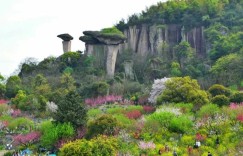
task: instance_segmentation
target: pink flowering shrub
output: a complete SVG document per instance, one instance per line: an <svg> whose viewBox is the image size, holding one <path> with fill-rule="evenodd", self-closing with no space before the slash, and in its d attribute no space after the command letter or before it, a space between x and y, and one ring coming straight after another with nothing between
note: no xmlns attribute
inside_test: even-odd
<svg viewBox="0 0 243 156"><path fill-rule="evenodd" d="M106 96L100 96L96 98L91 98L85 99L85 104L89 105L89 106L93 107L104 104L109 103L113 103L119 101L123 100L122 99L122 96L112 95L108 95Z"/></svg>
<svg viewBox="0 0 243 156"><path fill-rule="evenodd" d="M14 117L20 117L21 115L21 110L17 109L15 111L14 109L11 113L11 116Z"/></svg>
<svg viewBox="0 0 243 156"><path fill-rule="evenodd" d="M129 119L137 119L141 117L142 115L143 114L139 111L137 110L134 110L127 112L126 115Z"/></svg>
<svg viewBox="0 0 243 156"><path fill-rule="evenodd" d="M243 110L243 102L242 102L238 104L236 103L231 103L229 107L230 112L234 114L233 117L235 119L238 121L241 121L239 122L243 123L243 112L242 114Z"/></svg>
<svg viewBox="0 0 243 156"><path fill-rule="evenodd" d="M40 132L39 132L35 131L37 132L33 132L26 134L20 134L13 137L14 141L15 146L16 145L21 145L19 144L25 145L26 145L26 146L35 142L38 141L41 135Z"/></svg>
<svg viewBox="0 0 243 156"><path fill-rule="evenodd" d="M199 133L196 133L196 135L195 139L199 141L204 141L206 138L207 137Z"/></svg>
<svg viewBox="0 0 243 156"><path fill-rule="evenodd" d="M236 119L242 123L243 123L243 114L239 114Z"/></svg>
<svg viewBox="0 0 243 156"><path fill-rule="evenodd" d="M230 107L229 105L230 109L236 110L235 109L241 108L239 107L243 107L243 102L242 102L238 104L236 103L230 103Z"/></svg>
<svg viewBox="0 0 243 156"><path fill-rule="evenodd" d="M0 99L0 104L5 104L9 102L8 100Z"/></svg>
<svg viewBox="0 0 243 156"><path fill-rule="evenodd" d="M147 152L156 148L156 145L152 142L148 142L140 141L138 145L140 150L143 152L141 153L147 153Z"/></svg>

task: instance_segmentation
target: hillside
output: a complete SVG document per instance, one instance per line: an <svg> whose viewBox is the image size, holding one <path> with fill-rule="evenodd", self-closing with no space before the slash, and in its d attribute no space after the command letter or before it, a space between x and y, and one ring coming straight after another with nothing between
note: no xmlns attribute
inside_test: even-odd
<svg viewBox="0 0 243 156"><path fill-rule="evenodd" d="M201 155L242 155L243 119L243 18L243 0L172 0L149 7L139 14L132 15L126 20L122 20L114 26L96 31L85 31L79 39L85 43L86 50L74 52L69 51L73 37L68 34L57 35L63 40L63 55L56 57L48 57L39 62L29 58L19 65L19 75L14 75L6 79L0 74L0 134L1 140L0 151L6 148L9 155L13 155L12 150L33 152L32 155L52 153L62 156L87 155L121 156L126 155L174 155L188 155L192 156Z"/></svg>

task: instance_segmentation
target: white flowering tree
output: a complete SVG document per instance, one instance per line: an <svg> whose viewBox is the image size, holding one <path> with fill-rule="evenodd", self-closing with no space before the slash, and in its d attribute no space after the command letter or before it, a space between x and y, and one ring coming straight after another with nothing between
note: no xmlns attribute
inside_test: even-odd
<svg viewBox="0 0 243 156"><path fill-rule="evenodd" d="M46 109L48 112L55 113L57 112L58 107L54 102L50 102L48 101L46 105Z"/></svg>
<svg viewBox="0 0 243 156"><path fill-rule="evenodd" d="M149 102L153 104L156 104L156 100L159 95L163 92L163 89L164 91L166 87L165 86L165 82L171 78L165 78L167 77L160 79L158 79L154 80L154 85L153 83L152 89L150 93L150 97L148 99Z"/></svg>

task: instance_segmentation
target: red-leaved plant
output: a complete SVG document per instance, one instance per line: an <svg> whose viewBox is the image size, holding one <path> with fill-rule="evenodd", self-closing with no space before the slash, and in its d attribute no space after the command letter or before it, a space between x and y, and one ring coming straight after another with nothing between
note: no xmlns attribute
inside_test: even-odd
<svg viewBox="0 0 243 156"><path fill-rule="evenodd" d="M0 104L5 104L9 102L8 100L0 99Z"/></svg>
<svg viewBox="0 0 243 156"><path fill-rule="evenodd" d="M155 107L151 106L145 106L147 105L143 106L143 109L144 113L147 113L145 114L150 113L156 112L154 111L156 110Z"/></svg>
<svg viewBox="0 0 243 156"><path fill-rule="evenodd" d="M242 124L243 122L243 114L239 114L237 117L237 120L241 122Z"/></svg>
<svg viewBox="0 0 243 156"><path fill-rule="evenodd" d="M195 139L199 141L201 141L205 140L206 136L199 134L201 133L196 133L196 135Z"/></svg>
<svg viewBox="0 0 243 156"><path fill-rule="evenodd" d="M22 145L26 146L35 142L38 141L41 135L41 133L36 131L35 132L31 132L27 134L20 134L13 137L14 141L14 144L17 145Z"/></svg>
<svg viewBox="0 0 243 156"><path fill-rule="evenodd" d="M141 117L142 113L140 111L136 110L133 110L128 112L127 111L126 116L130 119L137 119Z"/></svg>

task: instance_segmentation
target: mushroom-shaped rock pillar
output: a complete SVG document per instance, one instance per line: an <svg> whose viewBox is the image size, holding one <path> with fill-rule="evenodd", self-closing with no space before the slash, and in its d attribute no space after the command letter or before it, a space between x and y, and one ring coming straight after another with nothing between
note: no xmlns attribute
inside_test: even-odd
<svg viewBox="0 0 243 156"><path fill-rule="evenodd" d="M83 32L85 36L81 36L79 39L84 42L86 43L86 48L90 45L95 45L97 44L102 45L105 47L106 51L106 73L108 78L114 78L116 59L117 59L117 55L119 48L119 44L124 43L125 39L126 39L123 35L109 34L105 34L98 31L86 31L84 32ZM91 52L87 51L87 49L85 50L88 52L88 55L93 52Z"/></svg>
<svg viewBox="0 0 243 156"><path fill-rule="evenodd" d="M61 34L56 37L58 37L62 39L63 41L62 40L63 46L63 51L64 53L67 52L71 51L71 40L73 40L73 37L70 35L66 33L67 34Z"/></svg>

